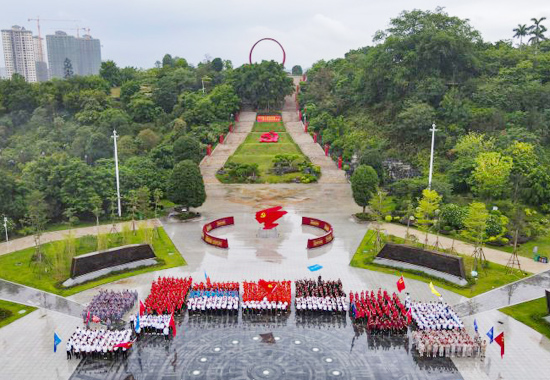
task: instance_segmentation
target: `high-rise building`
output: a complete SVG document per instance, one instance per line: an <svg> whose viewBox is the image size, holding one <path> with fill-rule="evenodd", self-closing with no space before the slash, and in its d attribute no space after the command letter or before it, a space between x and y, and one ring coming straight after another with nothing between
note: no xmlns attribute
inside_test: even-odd
<svg viewBox="0 0 550 380"><path fill-rule="evenodd" d="M48 73L48 67L45 58L44 49L41 38L37 36L33 36L34 44L34 48L36 67L37 78L39 82L47 81L49 76Z"/></svg>
<svg viewBox="0 0 550 380"><path fill-rule="evenodd" d="M4 56L6 67L6 76L10 79L15 72L21 75L29 82L37 82L36 62L34 48L34 42L32 32L16 25L10 29L1 31Z"/></svg>
<svg viewBox="0 0 550 380"><path fill-rule="evenodd" d="M95 75L99 74L101 63L101 54L100 41L88 35L83 36L82 38L71 36L62 31L56 31L54 35L47 35L46 37L50 75L53 78L64 78L65 74L65 62L68 58L72 67L74 75Z"/></svg>

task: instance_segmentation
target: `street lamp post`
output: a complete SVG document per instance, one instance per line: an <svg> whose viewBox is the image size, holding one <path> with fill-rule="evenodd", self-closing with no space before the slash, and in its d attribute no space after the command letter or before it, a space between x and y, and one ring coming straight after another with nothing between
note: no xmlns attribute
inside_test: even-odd
<svg viewBox="0 0 550 380"><path fill-rule="evenodd" d="M3 218L3 225L5 230L6 242L6 253L9 252L9 245L8 230L7 221L8 223L8 219L5 215Z"/></svg>
<svg viewBox="0 0 550 380"><path fill-rule="evenodd" d="M428 189L432 190L431 189L432 180L434 151L435 136L435 132L438 131L434 122L431 129L429 130L432 132L431 151L430 161L429 174L429 178Z"/></svg>
<svg viewBox="0 0 550 380"><path fill-rule="evenodd" d="M121 205L120 190L119 171L118 162L117 141L118 136L116 130L113 130L113 135L111 136L114 140L114 148L115 168L116 180L117 192L118 214L119 217L121 217Z"/></svg>

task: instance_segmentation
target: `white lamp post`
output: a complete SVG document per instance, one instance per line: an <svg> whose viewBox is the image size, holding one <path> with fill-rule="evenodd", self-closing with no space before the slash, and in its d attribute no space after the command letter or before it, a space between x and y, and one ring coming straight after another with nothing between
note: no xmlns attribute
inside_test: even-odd
<svg viewBox="0 0 550 380"><path fill-rule="evenodd" d="M432 180L433 166L434 147L435 139L435 132L438 131L435 124L436 123L432 124L432 128L430 130L432 133L431 152L430 161L429 174L429 178L428 189L432 190L431 189Z"/></svg>
<svg viewBox="0 0 550 380"><path fill-rule="evenodd" d="M120 189L119 176L118 159L117 144L117 140L118 136L116 130L113 130L113 136L111 136L114 140L114 148L115 168L116 180L117 192L118 212L118 216L121 217L121 206Z"/></svg>
<svg viewBox="0 0 550 380"><path fill-rule="evenodd" d="M3 218L3 225L5 230L6 242L6 253L9 252L9 245L8 230L7 221L8 223L8 219L5 215Z"/></svg>

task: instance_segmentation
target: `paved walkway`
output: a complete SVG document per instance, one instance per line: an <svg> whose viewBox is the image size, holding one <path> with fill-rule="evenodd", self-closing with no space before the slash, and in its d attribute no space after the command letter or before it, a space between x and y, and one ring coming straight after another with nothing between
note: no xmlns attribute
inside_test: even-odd
<svg viewBox="0 0 550 380"><path fill-rule="evenodd" d="M48 232L44 233L41 238L41 242L44 243L65 239L69 231L73 232L77 238L88 235L96 235L98 232L98 227L94 226L86 227L76 228L64 230ZM23 237L7 242L0 243L0 255L32 247L35 245L33 235ZM160 224L159 219L151 219L143 221L136 221L136 224L145 222L150 226L159 226ZM99 233L109 233L112 229L112 224L99 225ZM131 221L127 222L123 222L116 224L117 231L122 231L122 227L125 225L131 225Z"/></svg>
<svg viewBox="0 0 550 380"><path fill-rule="evenodd" d="M50 293L33 288L0 279L0 299L9 301L29 306L38 307L62 313L68 315L81 318L83 309L83 306L66 298Z"/></svg>
<svg viewBox="0 0 550 380"><path fill-rule="evenodd" d="M532 273L539 273L550 270L550 264L544 264L522 256L518 256L520 261L522 270ZM497 263L505 266L510 258L510 253L487 247L483 247L483 250L488 261ZM384 223L381 228L389 234L400 237L405 238L406 234L406 226L404 226L388 223ZM458 252L465 255L471 255L474 250L474 245L458 240L454 240L454 249ZM453 245L453 239L443 236L439 236L439 245L445 249L450 249ZM419 242L423 242L425 239L425 233L414 229L409 229L409 234L417 237ZM433 234L428 234L428 238L429 244L435 244L437 237Z"/></svg>
<svg viewBox="0 0 550 380"><path fill-rule="evenodd" d="M297 143L304 154L308 156L312 163L321 167L322 175L319 184L331 183L348 184L344 171L338 169L336 164L331 158L326 156L322 147L318 144L314 142L310 134L304 132L304 125L299 119L299 115L295 107L294 94L285 98L285 103L282 115L287 132L292 136L293 140ZM299 83L299 79L294 78L295 85Z"/></svg>
<svg viewBox="0 0 550 380"><path fill-rule="evenodd" d="M223 144L218 144L210 156L205 156L200 164L201 173L202 173L205 184L212 184L219 183L215 175L219 169L223 167L228 158L233 154L238 147L246 138L248 134L252 130L256 117L256 112L242 111L239 115L239 120L234 127L233 132L228 134Z"/></svg>
<svg viewBox="0 0 550 380"><path fill-rule="evenodd" d="M452 307L462 316L471 315L505 307L528 301L545 296L544 289L550 289L550 270L509 284L479 295Z"/></svg>

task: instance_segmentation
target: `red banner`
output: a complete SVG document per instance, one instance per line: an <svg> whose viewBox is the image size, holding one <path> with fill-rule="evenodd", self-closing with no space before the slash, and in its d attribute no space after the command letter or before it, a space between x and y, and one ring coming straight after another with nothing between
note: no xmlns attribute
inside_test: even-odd
<svg viewBox="0 0 550 380"><path fill-rule="evenodd" d="M282 116L280 115L257 115L257 117L256 121L259 122L278 122L282 121Z"/></svg>
<svg viewBox="0 0 550 380"><path fill-rule="evenodd" d="M302 217L302 225L307 225L323 229L326 233L320 237L309 239L308 238L307 249L315 248L331 243L334 238L332 226L328 223L324 221L318 219L306 217Z"/></svg>
<svg viewBox="0 0 550 380"><path fill-rule="evenodd" d="M227 239L215 237L209 234L210 231L220 227L232 225L234 224L234 217L225 217L206 224L203 226L202 235L202 240L209 244L219 248L228 248L228 243Z"/></svg>

